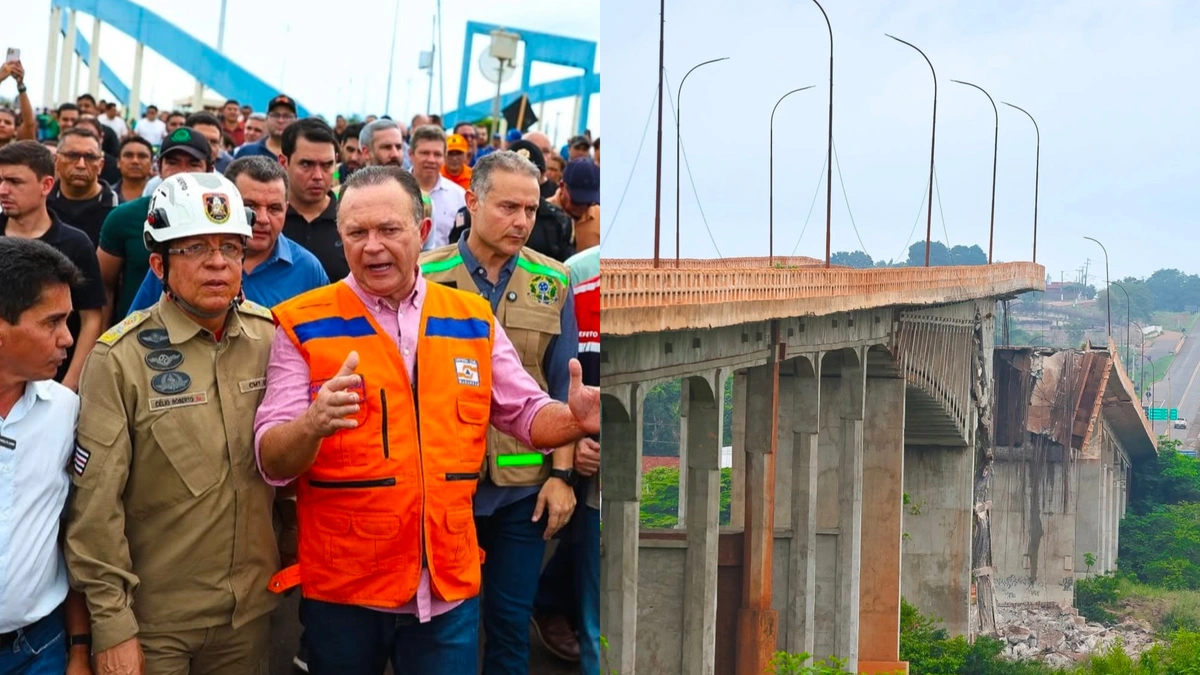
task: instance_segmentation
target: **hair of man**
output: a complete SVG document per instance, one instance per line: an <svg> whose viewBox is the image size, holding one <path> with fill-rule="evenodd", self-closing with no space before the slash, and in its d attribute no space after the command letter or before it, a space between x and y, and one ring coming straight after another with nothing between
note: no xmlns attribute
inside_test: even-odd
<svg viewBox="0 0 1200 675"><path fill-rule="evenodd" d="M541 173L534 164L515 152L507 150L502 150L490 153L477 161L473 168L471 180L471 189L479 200L485 200L493 181L492 176L497 171L527 175L537 183L541 182Z"/></svg>
<svg viewBox="0 0 1200 675"><path fill-rule="evenodd" d="M263 183L271 183L277 181L282 181L286 191L288 184L288 175L286 169L276 161L264 156L249 156L234 160L225 170L224 177L235 184L238 177L243 175L255 181Z"/></svg>
<svg viewBox="0 0 1200 675"><path fill-rule="evenodd" d="M54 247L39 240L10 237L0 237L0 286L6 290L0 294L0 319L11 325L18 324L22 315L39 303L47 287L59 284L75 287L83 283L83 275L74 263Z"/></svg>
<svg viewBox="0 0 1200 675"><path fill-rule="evenodd" d="M414 176L409 172L399 167L389 166L372 165L354 172L346 182L342 194L342 200L350 192L358 189L383 185L393 181L399 184L403 188L410 198L414 226L419 228L424 216L424 207L420 187Z"/></svg>
<svg viewBox="0 0 1200 675"><path fill-rule="evenodd" d="M284 130L281 141L281 151L284 156L290 158L295 151L298 139L302 138L311 143L327 143L332 145L336 154L339 145L336 137L331 127L321 119L310 117L298 121L290 125Z"/></svg>
<svg viewBox="0 0 1200 675"><path fill-rule="evenodd" d="M22 140L0 147L0 166L24 166L30 169L35 175L40 180L46 177L55 175L55 167L54 156L49 149L40 143L30 140ZM0 241L4 241L5 237L0 237Z"/></svg>

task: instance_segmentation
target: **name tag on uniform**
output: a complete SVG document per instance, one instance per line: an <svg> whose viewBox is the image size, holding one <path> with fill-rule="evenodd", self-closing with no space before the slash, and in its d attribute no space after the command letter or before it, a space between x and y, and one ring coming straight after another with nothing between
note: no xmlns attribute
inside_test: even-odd
<svg viewBox="0 0 1200 675"><path fill-rule="evenodd" d="M248 380L239 382L239 388L242 393L248 393L265 389L266 383L265 377Z"/></svg>
<svg viewBox="0 0 1200 675"><path fill-rule="evenodd" d="M10 438L0 435L0 447L12 450L16 447L17 443L15 439Z"/></svg>
<svg viewBox="0 0 1200 675"><path fill-rule="evenodd" d="M206 392L198 392L196 393L165 397L153 398L149 398L149 406L151 411L161 410L170 408L190 406L194 405L207 404L208 401Z"/></svg>

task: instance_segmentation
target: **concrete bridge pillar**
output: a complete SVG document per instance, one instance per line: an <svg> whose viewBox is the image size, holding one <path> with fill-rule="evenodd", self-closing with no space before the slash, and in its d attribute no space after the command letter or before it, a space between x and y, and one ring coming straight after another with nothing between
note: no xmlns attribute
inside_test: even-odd
<svg viewBox="0 0 1200 675"><path fill-rule="evenodd" d="M791 390L791 426L792 442L790 522L793 535L789 551L789 570L786 648L791 653L814 653L817 564L817 522L819 414L821 407L821 352L806 354L795 362L795 375L788 378Z"/></svg>
<svg viewBox="0 0 1200 675"><path fill-rule="evenodd" d="M774 542L775 484L775 457L779 425L779 393L780 365L783 347L779 339L778 323L773 322L771 329L771 352L766 365L749 368L746 373L744 415L745 441L745 494L743 545L743 581L742 604L738 614L736 675L759 675L765 671L778 643L778 614L772 607L772 581Z"/></svg>
<svg viewBox="0 0 1200 675"><path fill-rule="evenodd" d="M907 673L907 665L899 659L899 637L904 449L905 405L906 386L904 380L897 377L868 377L866 381L866 412L863 425L862 532L861 587L858 673ZM879 361L890 363L892 358L886 351L874 349L867 353L872 365Z"/></svg>
<svg viewBox="0 0 1200 675"><path fill-rule="evenodd" d="M1086 554L1090 553L1096 558L1096 565L1089 570L1093 574L1102 574L1106 569L1102 546L1103 514L1103 477L1105 468L1099 459L1077 461L1078 479L1078 504L1075 523L1075 580L1086 578L1088 574L1087 566L1084 561Z"/></svg>
<svg viewBox="0 0 1200 675"><path fill-rule="evenodd" d="M58 101L60 103L75 101L69 90L71 85L72 65L76 60L74 55L77 29L77 11L71 8L68 12L67 30L64 37L60 62L60 75L58 85Z"/></svg>
<svg viewBox="0 0 1200 675"><path fill-rule="evenodd" d="M604 482L601 514L603 525L601 536L601 633L609 641L609 664L620 673L634 673L636 660L638 558L642 444L642 403L646 392L637 383L606 387L602 394L602 435L601 472Z"/></svg>
<svg viewBox="0 0 1200 675"><path fill-rule="evenodd" d="M681 417L684 421L680 448L684 455L680 473L687 476L680 486L686 486L686 511L687 547L684 580L682 655L683 672L710 675L714 672L718 573L718 533L720 498L719 462L722 434L722 411L724 384L728 371L717 370L704 377L686 377L681 384Z"/></svg>
<svg viewBox="0 0 1200 675"><path fill-rule="evenodd" d="M50 27L47 46L47 53L45 69L45 83L43 91L43 107L49 108L54 106L55 84L55 77L58 67L58 37L61 32L62 14L62 6L52 6L50 14Z"/></svg>

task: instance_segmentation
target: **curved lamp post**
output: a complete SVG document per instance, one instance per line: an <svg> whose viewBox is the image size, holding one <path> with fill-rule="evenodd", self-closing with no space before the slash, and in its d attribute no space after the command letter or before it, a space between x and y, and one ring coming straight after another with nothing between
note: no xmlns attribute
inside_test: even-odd
<svg viewBox="0 0 1200 675"><path fill-rule="evenodd" d="M680 134L681 112L681 94L683 86L688 76L699 67L709 64L729 59L731 57L722 57L702 62L689 69L679 84L676 100L676 138L677 142L676 163L676 236L675 246L676 268L679 268L680 244L680 156L681 138Z"/></svg>
<svg viewBox="0 0 1200 675"><path fill-rule="evenodd" d="M1126 289L1118 282L1112 282L1111 285L1121 289L1126 298L1127 308L1127 323L1126 347L1128 353L1131 349L1130 340L1130 314L1131 308L1130 297ZM1128 357L1125 362L1129 363L1132 361Z"/></svg>
<svg viewBox="0 0 1200 675"><path fill-rule="evenodd" d="M996 197L997 161L998 153L998 110L994 101L988 92L978 85L968 82L957 80L950 81L972 87L984 93L987 97L993 108L995 119L995 124L993 158L993 166L991 208L989 230L988 264L992 264L993 256L994 228L994 220Z"/></svg>
<svg viewBox="0 0 1200 675"><path fill-rule="evenodd" d="M814 0L825 20L829 34L830 55L829 64L829 106L827 144L827 197L826 248L825 265L828 269L831 265L831 211L832 189L832 171L833 167L832 150L833 101L834 71L833 67L834 51L833 35L830 21L826 12L818 1Z"/></svg>
<svg viewBox="0 0 1200 675"><path fill-rule="evenodd" d="M1145 335L1144 328L1137 322L1131 322L1135 325L1139 327L1140 343L1140 350L1141 358L1138 363L1141 373L1140 373L1139 396L1144 396L1144 366L1141 360L1145 358L1144 349L1144 339Z"/></svg>
<svg viewBox="0 0 1200 675"><path fill-rule="evenodd" d="M1035 128L1036 139L1035 162L1035 193L1033 233L1033 262L1036 262L1037 238L1038 210L1038 196L1040 173L1040 131L1036 121L1030 113L1022 108L1010 103L1002 102L1002 103L1020 111L1026 115L1032 121Z"/></svg>
<svg viewBox="0 0 1200 675"><path fill-rule="evenodd" d="M804 87L792 90L780 97L772 110L770 119L769 182L769 264L773 267L773 121L776 110L782 101L792 94L812 88L816 85L811 85Z"/></svg>
<svg viewBox="0 0 1200 675"><path fill-rule="evenodd" d="M914 45L906 41L886 33L886 36L910 47L920 53L930 67L934 83L933 116L931 138L931 153L929 179L929 201L927 219L927 232L925 250L925 266L929 268L931 230L932 220L932 204L934 197L934 166L936 131L937 94L937 84L936 73L932 64L924 52Z"/></svg>
<svg viewBox="0 0 1200 675"><path fill-rule="evenodd" d="M1107 320L1107 330L1108 338L1111 339L1111 291L1106 288ZM1098 240L1092 237L1085 236L1084 239L1090 240L1098 244L1104 252L1106 265L1106 287L1111 287L1109 279L1109 267L1107 251L1103 244Z"/></svg>

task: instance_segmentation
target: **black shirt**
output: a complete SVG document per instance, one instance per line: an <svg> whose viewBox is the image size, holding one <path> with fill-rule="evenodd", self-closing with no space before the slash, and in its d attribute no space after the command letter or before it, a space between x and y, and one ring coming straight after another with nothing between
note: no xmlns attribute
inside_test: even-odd
<svg viewBox="0 0 1200 675"><path fill-rule="evenodd" d="M50 227L38 240L55 247L78 267L84 278L84 284L71 289L71 298L73 310L68 320L68 328L73 339L78 340L81 324L79 316L79 310L102 309L106 304L106 293L100 277L99 267L95 247L83 231L62 222L53 210L48 210L52 223ZM67 350L67 358L60 367L55 377L55 381L61 382L69 367L76 346L74 342ZM8 220L7 216L0 214L0 235L5 235Z"/></svg>
<svg viewBox="0 0 1200 675"><path fill-rule="evenodd" d="M573 223L569 215L559 207L542 199L536 213L535 222L525 246L563 263L576 252L575 247L571 240L573 229ZM449 235L449 243L456 243L469 231L471 224L471 215L466 207L461 207L456 216L455 223Z"/></svg>
<svg viewBox="0 0 1200 675"><path fill-rule="evenodd" d="M331 282L336 282L348 276L349 268L337 228L337 209L338 201L334 193L329 192L330 203L327 207L317 218L310 222L289 204L282 233L287 237L313 254L319 261Z"/></svg>
<svg viewBox="0 0 1200 675"><path fill-rule="evenodd" d="M100 181L100 193L91 199L79 200L68 199L62 194L60 185L57 181L47 200L47 207L59 215L63 221L80 230L91 240L93 250L98 247L101 228L110 211L121 203L118 195L105 181Z"/></svg>

